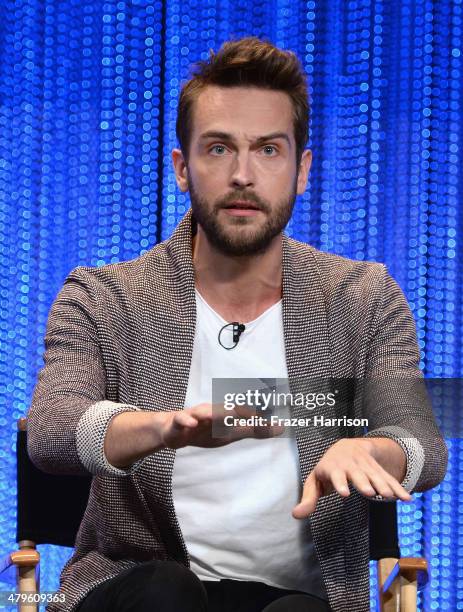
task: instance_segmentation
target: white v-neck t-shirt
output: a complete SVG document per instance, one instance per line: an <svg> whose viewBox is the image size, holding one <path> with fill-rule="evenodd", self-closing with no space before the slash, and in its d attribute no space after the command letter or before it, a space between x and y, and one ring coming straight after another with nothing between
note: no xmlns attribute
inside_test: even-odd
<svg viewBox="0 0 463 612"><path fill-rule="evenodd" d="M261 582L279 588L300 590L327 599L310 532L309 521L293 519L291 512L300 499L301 489L297 448L295 438L276 438L266 439L245 439L217 448L185 447L176 451L173 475L173 495L175 509L190 557L192 571L202 580L230 579ZM212 378L287 378L281 301L273 305L255 320L248 323L235 348L227 351L218 343L218 332L227 322L207 304L196 290L197 322L185 407L212 401Z"/></svg>

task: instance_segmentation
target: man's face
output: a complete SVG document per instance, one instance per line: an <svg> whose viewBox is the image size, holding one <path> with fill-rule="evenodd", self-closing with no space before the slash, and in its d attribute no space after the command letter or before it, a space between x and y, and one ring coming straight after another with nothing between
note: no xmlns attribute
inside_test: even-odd
<svg viewBox="0 0 463 612"><path fill-rule="evenodd" d="M193 213L209 242L221 252L233 256L250 255L264 251L286 225L291 215L297 193L302 193L305 189L310 162L310 151L305 151L298 173L296 166L296 148L293 129L292 107L290 97L282 92L249 87L231 87L208 86L200 94L194 105L188 165L182 163L181 154L173 152L174 163L180 188L189 189Z"/></svg>

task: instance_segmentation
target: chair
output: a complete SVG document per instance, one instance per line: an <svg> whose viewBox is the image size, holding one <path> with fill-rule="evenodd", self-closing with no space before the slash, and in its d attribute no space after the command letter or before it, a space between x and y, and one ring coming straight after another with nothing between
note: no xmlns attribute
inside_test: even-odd
<svg viewBox="0 0 463 612"><path fill-rule="evenodd" d="M428 581L427 561L423 558L400 557L400 551L398 541L397 512L396 502L370 502L369 515L370 559L377 561L378 590L378 609L382 612L415 612L417 608L417 591L423 589Z"/></svg>
<svg viewBox="0 0 463 612"><path fill-rule="evenodd" d="M39 555L35 545L45 543L73 547L78 528L87 504L92 476L66 476L45 474L33 465L27 453L27 442L26 419L21 417L18 421L17 446L17 497L18 501L17 524L17 539L19 550L11 553L0 562L0 574L10 568L16 568L17 592L39 592ZM396 503L386 503L370 502L370 559L378 561L378 587L379 609L383 612L415 612L417 605L417 591L425 586L428 580L427 565L425 559L401 558L398 545ZM37 612L37 605L18 604L19 612Z"/></svg>
<svg viewBox="0 0 463 612"><path fill-rule="evenodd" d="M18 593L40 592L39 553L36 549L36 544L52 544L61 546L74 547L76 534L87 504L92 476L73 476L53 475L40 471L31 461L27 452L27 442L26 419L21 417L18 421L17 444L17 523L16 538L19 550L12 552L0 561L0 574L11 568L16 568L16 587ZM39 606L27 604L18 604L19 612L36 612Z"/></svg>

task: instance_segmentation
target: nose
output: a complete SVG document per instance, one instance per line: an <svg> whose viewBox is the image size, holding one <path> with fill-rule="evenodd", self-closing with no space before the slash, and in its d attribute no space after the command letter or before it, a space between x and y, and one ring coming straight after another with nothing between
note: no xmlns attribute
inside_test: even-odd
<svg viewBox="0 0 463 612"><path fill-rule="evenodd" d="M238 153L233 162L231 178L231 185L235 188L242 188L249 187L254 185L254 173L252 167L250 154L246 152Z"/></svg>

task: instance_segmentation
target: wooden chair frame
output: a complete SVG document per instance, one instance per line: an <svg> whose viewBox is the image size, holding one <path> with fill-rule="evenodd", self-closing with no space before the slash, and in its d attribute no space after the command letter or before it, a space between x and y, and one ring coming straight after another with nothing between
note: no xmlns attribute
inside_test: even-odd
<svg viewBox="0 0 463 612"><path fill-rule="evenodd" d="M380 612L415 612L417 609L417 592L425 587L428 581L428 572L427 561L423 558L412 558L407 557L399 559L391 558L385 558L381 559L377 562L378 572L378 590L379 608Z"/></svg>

